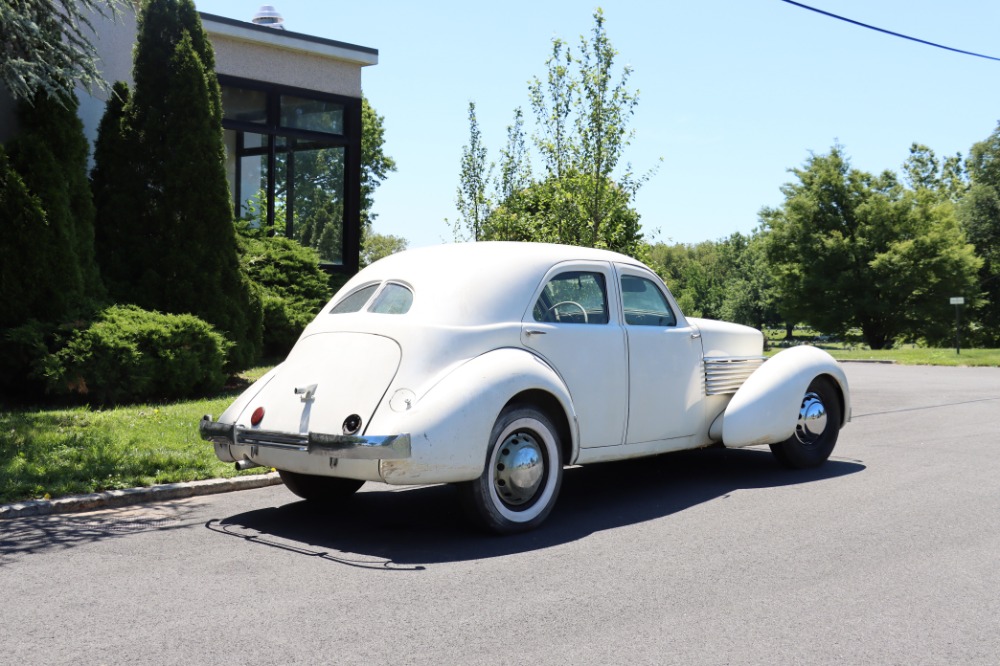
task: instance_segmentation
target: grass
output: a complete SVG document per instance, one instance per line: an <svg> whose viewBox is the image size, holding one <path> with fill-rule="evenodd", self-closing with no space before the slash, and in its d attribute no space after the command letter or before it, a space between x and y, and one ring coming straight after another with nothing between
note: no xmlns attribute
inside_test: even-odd
<svg viewBox="0 0 1000 666"><path fill-rule="evenodd" d="M863 360L880 361L889 361L905 365L971 366L981 366L1000 367L1000 349L963 349L959 355L955 349L945 349L910 347L905 347L897 349L887 350L853 349L831 349L827 350L838 360L857 361Z"/></svg>
<svg viewBox="0 0 1000 666"><path fill-rule="evenodd" d="M769 347L768 356L772 355L787 347L802 344L811 344L827 351L837 359L847 361L875 361L892 362L905 365L972 366L1000 367L1000 349L963 349L957 354L955 348L931 348L910 344L902 345L890 350L872 350L860 342L860 331L854 331L844 340L836 340L821 336L812 330L796 328L793 340L785 340L785 330L769 329L764 331Z"/></svg>
<svg viewBox="0 0 1000 666"><path fill-rule="evenodd" d="M220 415L238 393L238 389L211 398L153 405L140 405L101 410L85 408L0 411L0 503L168 483L238 475L233 465L216 460L211 443L200 440L197 423L204 414ZM242 375L240 384L245 384L262 375L268 368L258 368ZM261 473L259 469L241 474Z"/></svg>

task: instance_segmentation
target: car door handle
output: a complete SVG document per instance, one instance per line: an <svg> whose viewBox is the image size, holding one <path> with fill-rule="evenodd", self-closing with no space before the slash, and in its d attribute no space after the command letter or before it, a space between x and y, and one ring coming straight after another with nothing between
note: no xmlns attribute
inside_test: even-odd
<svg viewBox="0 0 1000 666"><path fill-rule="evenodd" d="M691 334L691 339L697 339L701 338L701 334L700 332L696 332Z"/></svg>
<svg viewBox="0 0 1000 666"><path fill-rule="evenodd" d="M548 332L543 330L537 329L525 329L525 336L540 335L544 335Z"/></svg>

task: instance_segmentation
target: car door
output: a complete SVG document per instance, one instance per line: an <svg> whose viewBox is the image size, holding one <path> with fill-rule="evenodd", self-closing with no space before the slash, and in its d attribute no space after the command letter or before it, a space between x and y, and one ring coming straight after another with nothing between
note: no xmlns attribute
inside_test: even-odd
<svg viewBox="0 0 1000 666"><path fill-rule="evenodd" d="M697 329L689 325L656 276L637 267L619 264L617 268L623 320L627 341L629 407L626 438L626 444L654 442L686 437L698 432L703 422L703 356L700 335Z"/></svg>
<svg viewBox="0 0 1000 666"><path fill-rule="evenodd" d="M564 381L572 398L579 426L581 448L621 445L623 440L627 415L628 378L625 340L616 305L609 296L616 277L611 264L606 262L575 262L556 266L546 275L522 321L522 342L551 365Z"/></svg>

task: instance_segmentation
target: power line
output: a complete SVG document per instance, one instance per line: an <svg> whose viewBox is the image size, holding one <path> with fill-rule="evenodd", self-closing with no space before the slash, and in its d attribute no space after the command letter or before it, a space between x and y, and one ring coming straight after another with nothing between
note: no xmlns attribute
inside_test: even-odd
<svg viewBox="0 0 1000 666"><path fill-rule="evenodd" d="M1000 62L1000 58L964 50L951 47L891 31L835 14L791 0L782 0L783 2L852 24L879 32L934 47L958 53Z"/></svg>

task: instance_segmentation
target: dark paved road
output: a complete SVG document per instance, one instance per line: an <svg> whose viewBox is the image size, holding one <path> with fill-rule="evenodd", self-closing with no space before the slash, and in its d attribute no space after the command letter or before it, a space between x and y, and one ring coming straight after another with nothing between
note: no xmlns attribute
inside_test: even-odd
<svg viewBox="0 0 1000 666"><path fill-rule="evenodd" d="M768 452L711 450L567 471L560 503L542 530L511 538L484 537L467 530L449 487L367 488L338 514L315 512L279 487L104 512L0 521L0 662L12 664L220 664L225 663L440 664L999 664L1000 648L1000 370L847 365L854 395L854 422L843 432L833 460L817 472L789 472L778 468Z"/></svg>

